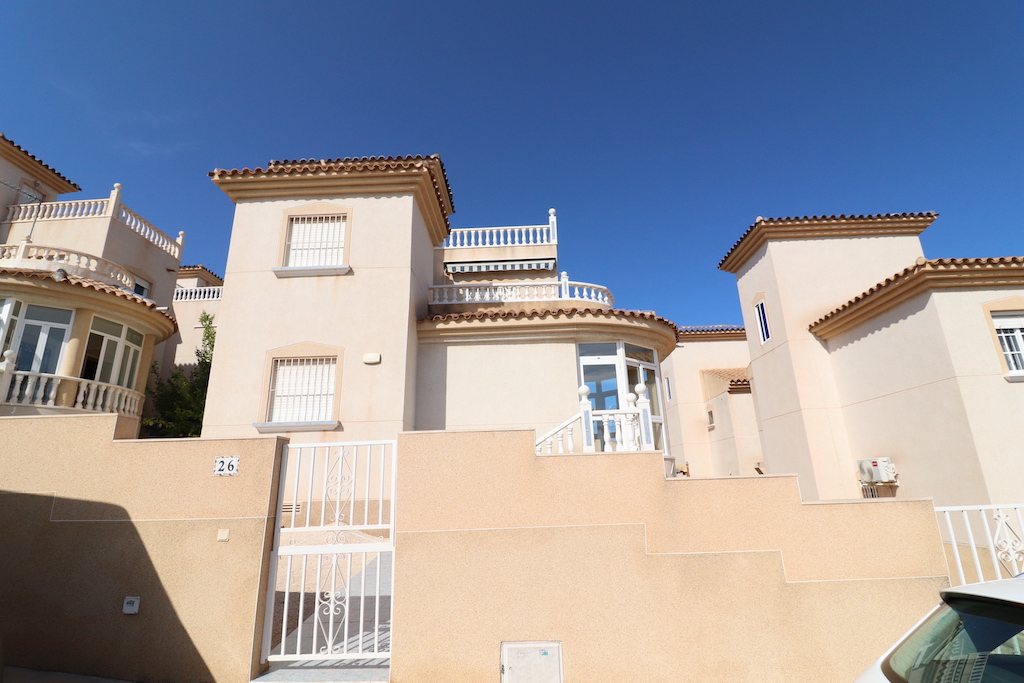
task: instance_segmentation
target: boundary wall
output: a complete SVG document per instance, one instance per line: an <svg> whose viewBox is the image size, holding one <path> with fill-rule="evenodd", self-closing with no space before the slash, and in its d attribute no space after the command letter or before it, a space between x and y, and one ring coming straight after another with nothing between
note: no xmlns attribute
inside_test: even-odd
<svg viewBox="0 0 1024 683"><path fill-rule="evenodd" d="M125 430L117 415L0 418L0 614L0 629L7 665L136 681L174 681L246 683L259 671L259 649L267 584L267 562L272 541L282 439L275 437L230 440L186 439L111 440ZM240 456L238 476L213 476L215 457ZM138 614L122 614L125 597L140 597Z"/></svg>
<svg viewBox="0 0 1024 683"><path fill-rule="evenodd" d="M793 475L714 479L664 478L661 453L535 456L533 431L405 433L399 436L394 630L393 683L497 680L502 641L560 641L566 681L840 681L853 679L938 601L938 591L950 584L931 500L890 499L803 504Z"/></svg>

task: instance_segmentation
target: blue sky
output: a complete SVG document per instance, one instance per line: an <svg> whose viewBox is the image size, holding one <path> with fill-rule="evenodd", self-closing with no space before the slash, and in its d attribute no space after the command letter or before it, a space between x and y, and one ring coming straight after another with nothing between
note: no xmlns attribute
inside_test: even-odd
<svg viewBox="0 0 1024 683"><path fill-rule="evenodd" d="M0 19L5 88L0 101L0 130L82 186L81 198L106 196L113 182L123 183L126 203L167 232L187 231L185 261L224 271L233 205L206 177L212 168L253 167L274 159L439 153L445 163L457 208L452 227L543 223L549 206L558 208L561 266L574 279L610 286L620 307L654 310L680 324L739 323L741 318L732 275L717 271L717 263L756 216L937 211L942 216L922 237L929 258L1024 254L1020 224L1024 167L1024 5L1017 0L977 2L680 2L671 3L551 2L340 2L10 3Z"/></svg>

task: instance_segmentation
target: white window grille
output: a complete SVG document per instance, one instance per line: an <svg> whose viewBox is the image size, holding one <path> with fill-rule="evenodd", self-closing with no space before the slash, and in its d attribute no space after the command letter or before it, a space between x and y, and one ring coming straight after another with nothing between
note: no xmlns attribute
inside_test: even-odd
<svg viewBox="0 0 1024 683"><path fill-rule="evenodd" d="M332 357L275 359L273 363L268 409L268 421L288 423L299 422L320 422L332 420L336 370L336 358Z"/></svg>
<svg viewBox="0 0 1024 683"><path fill-rule="evenodd" d="M763 344L770 339L770 330L766 310L765 302L762 300L756 303L754 307L756 316L760 342Z"/></svg>
<svg viewBox="0 0 1024 683"><path fill-rule="evenodd" d="M1008 315L993 315L993 320L1008 369L1012 373L1024 373L1024 314L1016 313Z"/></svg>
<svg viewBox="0 0 1024 683"><path fill-rule="evenodd" d="M346 220L346 215L327 215L323 216L294 216L289 219L285 266L292 267L338 266L344 264L344 244Z"/></svg>

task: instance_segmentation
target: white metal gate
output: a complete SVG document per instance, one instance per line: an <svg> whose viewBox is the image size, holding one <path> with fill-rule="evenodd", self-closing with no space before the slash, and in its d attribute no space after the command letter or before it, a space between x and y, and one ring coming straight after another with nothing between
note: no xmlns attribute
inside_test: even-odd
<svg viewBox="0 0 1024 683"><path fill-rule="evenodd" d="M952 557L958 576L951 576L952 581L960 580L957 585L1013 577L1024 571L1024 504L936 507L947 556Z"/></svg>
<svg viewBox="0 0 1024 683"><path fill-rule="evenodd" d="M394 550L395 441L286 445L283 453L277 515L278 523L272 554L262 649L262 660L341 660L390 658L391 608Z"/></svg>

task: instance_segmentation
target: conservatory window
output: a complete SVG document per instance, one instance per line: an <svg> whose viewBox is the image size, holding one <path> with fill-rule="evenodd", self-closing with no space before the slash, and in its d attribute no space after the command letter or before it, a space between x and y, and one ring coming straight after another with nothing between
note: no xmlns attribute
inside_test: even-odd
<svg viewBox="0 0 1024 683"><path fill-rule="evenodd" d="M124 325L98 317L94 317L86 345L81 374L81 378L130 388L134 387L144 337L141 333Z"/></svg>

